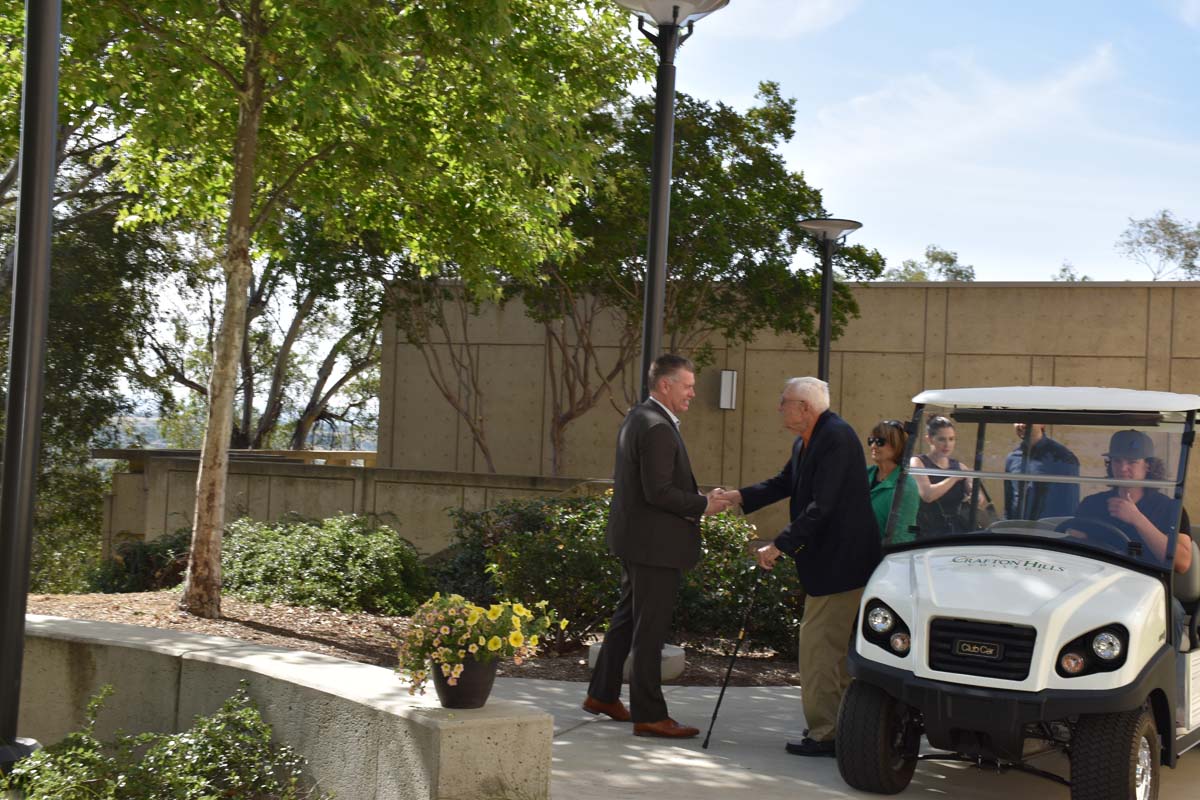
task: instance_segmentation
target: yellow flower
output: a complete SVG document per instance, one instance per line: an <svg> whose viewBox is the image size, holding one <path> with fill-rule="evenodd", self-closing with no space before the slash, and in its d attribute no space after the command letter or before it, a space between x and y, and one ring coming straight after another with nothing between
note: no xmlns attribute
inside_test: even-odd
<svg viewBox="0 0 1200 800"><path fill-rule="evenodd" d="M450 632L450 627L443 625L438 631L443 635L448 635Z"/></svg>
<svg viewBox="0 0 1200 800"><path fill-rule="evenodd" d="M539 637L535 634L530 636L528 642L531 647L536 647L539 641Z"/></svg>
<svg viewBox="0 0 1200 800"><path fill-rule="evenodd" d="M564 619L561 620L560 625L560 629L566 630L565 629L568 625L568 620L564 618Z"/></svg>
<svg viewBox="0 0 1200 800"><path fill-rule="evenodd" d="M532 613L520 603L515 603L513 606L513 610L514 614L525 617L532 618Z"/></svg>
<svg viewBox="0 0 1200 800"><path fill-rule="evenodd" d="M486 638L482 635L480 635L478 639L478 643L481 647L487 643Z"/></svg>
<svg viewBox="0 0 1200 800"><path fill-rule="evenodd" d="M489 651L496 651L501 648L503 643L499 636L492 636L490 640L486 643Z"/></svg>
<svg viewBox="0 0 1200 800"><path fill-rule="evenodd" d="M521 628L521 620L519 616L513 615L511 619L513 629L519 631Z"/></svg>
<svg viewBox="0 0 1200 800"><path fill-rule="evenodd" d="M479 620L481 616L481 609L475 608L473 607L468 613L466 621L469 626L475 625Z"/></svg>
<svg viewBox="0 0 1200 800"><path fill-rule="evenodd" d="M509 635L508 640L509 644L514 647L519 647L523 645L524 641L524 635L518 630L513 630Z"/></svg>
<svg viewBox="0 0 1200 800"><path fill-rule="evenodd" d="M468 651L473 654L477 652L479 647L477 644L472 643L468 648Z"/></svg>
<svg viewBox="0 0 1200 800"><path fill-rule="evenodd" d="M488 620L493 621L499 618L503 611L502 605L492 605L486 614Z"/></svg>
<svg viewBox="0 0 1200 800"><path fill-rule="evenodd" d="M451 665L444 663L441 666L441 670L444 676L449 676L452 670Z"/></svg>

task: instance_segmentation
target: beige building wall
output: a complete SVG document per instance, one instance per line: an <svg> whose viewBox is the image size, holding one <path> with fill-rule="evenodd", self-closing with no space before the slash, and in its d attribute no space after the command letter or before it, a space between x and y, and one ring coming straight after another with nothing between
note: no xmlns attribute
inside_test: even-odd
<svg viewBox="0 0 1200 800"><path fill-rule="evenodd" d="M912 396L922 389L974 385L1097 385L1200 393L1200 286L1193 283L1125 283L859 284L852 289L861 313L833 345L831 364L832 407L863 434L880 418L910 416ZM786 378L816 372L816 357L798 337L765 332L748 345L729 346L716 341L716 362L698 376L697 396L681 427L700 483L740 486L775 474L787 458L791 437L780 428L776 411L779 390ZM544 331L526 318L518 301L470 322L469 340L483 366L482 399L473 410L483 418L498 473L550 475L550 395ZM468 430L431 383L423 356L385 325L378 464L382 467L476 472L485 468ZM611 478L613 447L624 401L601 403L569 427L565 474L578 478ZM718 409L720 369L738 371L737 409ZM782 507L759 511L755 521L768 533L784 524L786 512ZM599 340L612 343L612 330Z"/></svg>

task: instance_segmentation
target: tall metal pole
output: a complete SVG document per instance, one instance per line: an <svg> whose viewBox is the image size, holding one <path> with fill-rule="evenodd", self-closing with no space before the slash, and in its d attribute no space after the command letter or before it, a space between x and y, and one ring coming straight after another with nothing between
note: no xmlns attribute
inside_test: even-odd
<svg viewBox="0 0 1200 800"><path fill-rule="evenodd" d="M821 238L822 260L821 296L819 328L818 376L822 380L828 382L830 362L833 282L832 261L833 250L836 245L836 239L827 235Z"/></svg>
<svg viewBox="0 0 1200 800"><path fill-rule="evenodd" d="M661 348L664 307L672 161L675 94L675 56L680 40L680 25L659 25L657 35L651 35L643 29L643 33L657 46L659 61L656 77L656 92L647 265L645 278L640 397L644 401L649 395L649 371Z"/></svg>
<svg viewBox="0 0 1200 800"><path fill-rule="evenodd" d="M26 604L44 388L43 373L49 305L52 196L55 171L57 94L61 0L27 0L15 267L12 283L12 306L6 422L0 478L0 766L13 761L33 746L31 740L18 740L17 735Z"/></svg>

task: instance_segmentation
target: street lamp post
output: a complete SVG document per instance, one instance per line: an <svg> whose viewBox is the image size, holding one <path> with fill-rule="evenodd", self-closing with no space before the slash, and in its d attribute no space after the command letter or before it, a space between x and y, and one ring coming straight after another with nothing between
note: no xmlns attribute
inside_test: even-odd
<svg viewBox="0 0 1200 800"><path fill-rule="evenodd" d="M638 29L657 47L659 62L656 74L656 94L647 263L645 279L640 395L643 400L649 395L649 371L660 350L663 326L674 121L675 54L680 44L691 36L696 21L728 4L729 0L617 0L618 4L638 14ZM646 27L647 21L655 26L657 33L651 33Z"/></svg>
<svg viewBox="0 0 1200 800"><path fill-rule="evenodd" d="M52 198L56 161L59 36L61 13L60 0L28 0L26 7L25 50L19 162L19 188L11 321L8 388L2 464L0 468L0 711L0 771L36 749L35 741L17 737L24 635L24 619L29 578L34 499L40 447L40 432L44 385L43 372L48 321Z"/></svg>
<svg viewBox="0 0 1200 800"><path fill-rule="evenodd" d="M853 220L828 218L813 218L800 221L799 226L813 234L818 240L821 246L822 264L821 299L819 327L818 376L823 381L829 382L829 374L831 339L833 278L832 261L835 250L844 237L861 227L861 223Z"/></svg>

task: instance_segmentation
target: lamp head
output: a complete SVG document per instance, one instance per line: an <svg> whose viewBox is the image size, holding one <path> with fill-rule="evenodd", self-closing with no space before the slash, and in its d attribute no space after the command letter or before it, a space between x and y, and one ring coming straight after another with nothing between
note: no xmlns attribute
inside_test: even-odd
<svg viewBox="0 0 1200 800"><path fill-rule="evenodd" d="M666 25L686 26L727 5L730 0L616 0L617 4L636 13L641 18L659 27Z"/></svg>
<svg viewBox="0 0 1200 800"><path fill-rule="evenodd" d="M861 223L853 220L832 218L809 218L798 223L799 227L813 234L820 241L837 240L862 227Z"/></svg>

